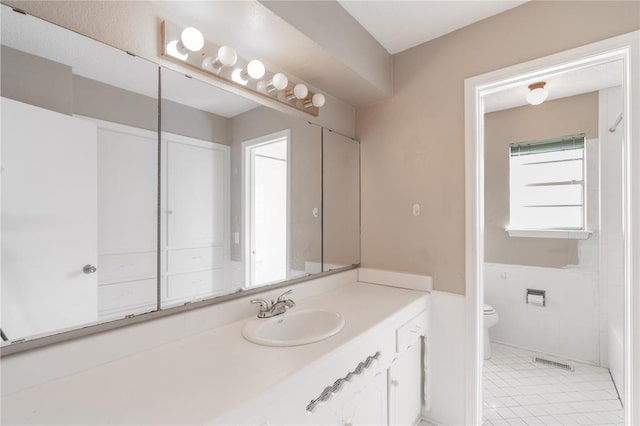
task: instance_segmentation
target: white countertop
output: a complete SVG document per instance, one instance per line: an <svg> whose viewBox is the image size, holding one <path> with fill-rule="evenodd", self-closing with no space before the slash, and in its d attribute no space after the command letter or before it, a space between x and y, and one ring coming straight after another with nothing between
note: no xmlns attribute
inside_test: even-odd
<svg viewBox="0 0 640 426"><path fill-rule="evenodd" d="M422 292L362 283L355 283L342 288L297 301L299 305L312 306L334 310L342 314L346 322L344 329L336 335L317 343L294 347L266 347L247 342L241 335L241 328L246 320L233 323L147 351L51 382L2 397L2 424L204 424L239 407L243 403L264 394L269 388L388 319L411 304L425 305L427 293Z"/></svg>

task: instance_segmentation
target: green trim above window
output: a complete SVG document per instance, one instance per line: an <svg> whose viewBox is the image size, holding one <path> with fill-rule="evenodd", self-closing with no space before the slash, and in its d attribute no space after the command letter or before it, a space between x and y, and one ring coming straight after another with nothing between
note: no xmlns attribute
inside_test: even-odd
<svg viewBox="0 0 640 426"><path fill-rule="evenodd" d="M510 144L510 155L515 156L561 151L583 148L586 136L585 134L579 134L577 135L563 136L563 137L541 141L535 141L514 143Z"/></svg>

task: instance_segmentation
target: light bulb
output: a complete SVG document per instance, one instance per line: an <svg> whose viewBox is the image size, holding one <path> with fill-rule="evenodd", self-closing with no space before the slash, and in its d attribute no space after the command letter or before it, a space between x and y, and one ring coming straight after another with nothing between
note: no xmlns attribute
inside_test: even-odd
<svg viewBox="0 0 640 426"><path fill-rule="evenodd" d="M256 90L260 92L265 93L267 92L267 84L262 80L260 80L256 85Z"/></svg>
<svg viewBox="0 0 640 426"><path fill-rule="evenodd" d="M284 90L288 85L288 79L286 75L282 73L276 73L273 77L271 81L271 84L275 89L280 90Z"/></svg>
<svg viewBox="0 0 640 426"><path fill-rule="evenodd" d="M236 68L232 73L232 80L237 83L242 85L246 85L248 82L248 80L244 78L243 74L244 74L242 69L240 68Z"/></svg>
<svg viewBox="0 0 640 426"><path fill-rule="evenodd" d="M538 105L544 102L548 96L548 91L545 87L546 83L544 82L538 82L530 85L528 87L530 90L526 97L527 102L532 105Z"/></svg>
<svg viewBox="0 0 640 426"><path fill-rule="evenodd" d="M181 36L181 42L189 51L196 52L202 49L204 45L204 38L201 32L197 29L193 27L187 27L182 31Z"/></svg>
<svg viewBox="0 0 640 426"><path fill-rule="evenodd" d="M318 108L322 107L325 103L325 96L319 93L317 93L312 96L311 100L309 100L303 105L307 108L314 107L318 107Z"/></svg>
<svg viewBox="0 0 640 426"><path fill-rule="evenodd" d="M202 68L203 68L209 71L213 71L215 70L215 66L214 65L217 59L211 56L208 56L203 59L202 64Z"/></svg>
<svg viewBox="0 0 640 426"><path fill-rule="evenodd" d="M324 95L320 93L317 93L313 95L312 99L312 103L314 106L319 108L320 107L324 106L326 100Z"/></svg>
<svg viewBox="0 0 640 426"><path fill-rule="evenodd" d="M303 84L299 83L295 85L294 90L293 92L295 97L299 99L303 99L307 96L308 92L308 88Z"/></svg>
<svg viewBox="0 0 640 426"><path fill-rule="evenodd" d="M176 40L172 40L174 41L169 42L166 47L166 53L171 56L172 56L181 60L186 60L188 57L188 53L184 53L184 52L178 49L178 45L182 45Z"/></svg>
<svg viewBox="0 0 640 426"><path fill-rule="evenodd" d="M228 46L221 46L218 51L218 60L222 65L232 67L237 61L237 55L236 51L232 48Z"/></svg>
<svg viewBox="0 0 640 426"><path fill-rule="evenodd" d="M265 67L261 61L257 60L253 60L249 62L247 67L247 71L250 77L257 80L263 77L265 73Z"/></svg>

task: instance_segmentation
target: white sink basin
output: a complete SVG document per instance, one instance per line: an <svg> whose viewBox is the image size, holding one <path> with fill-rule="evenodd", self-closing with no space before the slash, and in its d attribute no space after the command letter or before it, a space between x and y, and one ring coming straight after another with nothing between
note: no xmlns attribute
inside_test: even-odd
<svg viewBox="0 0 640 426"><path fill-rule="evenodd" d="M272 318L261 319L257 318L247 322L242 329L243 336L251 342L268 346L295 346L318 342L336 334L341 331L345 324L344 319L341 314L329 310L306 307L295 307L282 314Z"/></svg>

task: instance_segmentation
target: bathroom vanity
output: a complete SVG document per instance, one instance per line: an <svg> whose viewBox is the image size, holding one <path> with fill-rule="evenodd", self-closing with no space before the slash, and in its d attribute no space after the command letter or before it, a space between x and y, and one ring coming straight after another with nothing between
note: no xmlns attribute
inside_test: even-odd
<svg viewBox="0 0 640 426"><path fill-rule="evenodd" d="M430 295L426 292L352 281L338 288L313 296L296 300L296 309L311 307L330 310L342 314L346 324L340 332L324 340L308 345L285 347L262 346L247 341L242 335L243 325L254 318L247 318L81 372L4 396L2 418L4 424L40 424L57 423L72 424L412 424L419 418L424 394L424 349L429 342L421 337L428 335Z"/></svg>

